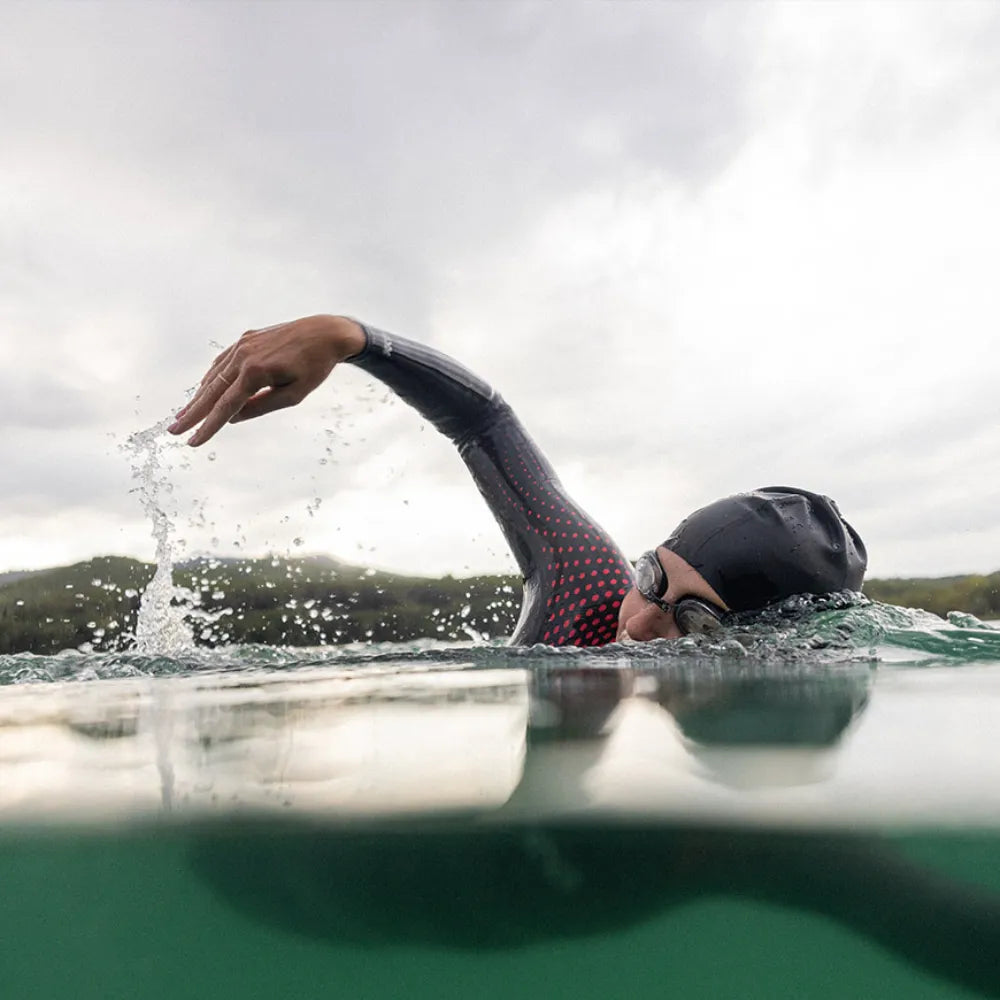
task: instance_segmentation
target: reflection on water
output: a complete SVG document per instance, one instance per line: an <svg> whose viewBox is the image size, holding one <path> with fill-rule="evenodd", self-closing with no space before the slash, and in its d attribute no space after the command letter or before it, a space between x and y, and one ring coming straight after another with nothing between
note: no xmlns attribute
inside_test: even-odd
<svg viewBox="0 0 1000 1000"><path fill-rule="evenodd" d="M1000 763L992 749L1000 720L1000 667L876 671L865 661L818 666L695 660L655 664L627 659L590 661L521 657L496 668L463 669L461 663L299 668L7 687L0 692L0 810L7 821L126 822L168 816L180 820L223 815L295 816L338 824L377 817L462 815L487 824L574 817L835 827L1000 823Z"/></svg>
<svg viewBox="0 0 1000 1000"><path fill-rule="evenodd" d="M708 781L747 785L746 763L752 760L759 786L790 788L836 774L836 744L867 700L873 672L863 663L806 675L740 663L736 669L638 668L629 662L581 666L523 660L523 666L494 669L315 669L8 688L0 700L0 807L8 819L129 821L166 813L176 816L285 813L334 821L377 816L463 814L506 821L508 814L645 813L651 808L668 816L680 805L689 817L720 806ZM754 803L729 797L734 814Z"/></svg>
<svg viewBox="0 0 1000 1000"><path fill-rule="evenodd" d="M464 811L502 805L521 776L529 704L523 671L424 671L417 673L305 670L299 672L106 682L7 689L0 701L0 808L9 819L112 822L145 819L166 813L177 818L224 813L286 813L342 819L365 816Z"/></svg>

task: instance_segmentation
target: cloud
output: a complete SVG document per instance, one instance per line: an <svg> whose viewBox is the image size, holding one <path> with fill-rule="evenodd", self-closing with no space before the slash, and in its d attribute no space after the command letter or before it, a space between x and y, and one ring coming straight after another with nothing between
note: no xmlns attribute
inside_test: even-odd
<svg viewBox="0 0 1000 1000"><path fill-rule="evenodd" d="M478 3L86 4L13 5L0 44L0 84L8 95L0 176L0 457L8 473L0 490L0 564L34 565L65 553L150 545L119 442L177 407L217 350L248 328L315 311L345 311L442 347L497 384L582 501L633 553L647 547L692 508L733 490L786 481L830 492L860 525L886 572L932 563L952 572L993 545L989 498L998 492L990 355L1000 303L992 270L997 255L1000 71L993 57L1000 15L990 4L852 6ZM176 472L177 518L190 547L319 547L407 570L509 567L499 536L450 447L356 371L342 371L301 409L230 429Z"/></svg>

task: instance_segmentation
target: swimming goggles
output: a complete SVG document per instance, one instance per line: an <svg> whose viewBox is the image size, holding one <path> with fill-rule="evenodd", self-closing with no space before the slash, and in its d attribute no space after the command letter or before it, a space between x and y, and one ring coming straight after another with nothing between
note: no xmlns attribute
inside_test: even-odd
<svg viewBox="0 0 1000 1000"><path fill-rule="evenodd" d="M683 634L716 634L722 627L722 621L727 612L711 603L693 596L684 596L674 603L668 603L662 599L668 588L668 577L655 551L647 551L640 556L635 565L635 587L643 598L668 613L672 613L678 627Z"/></svg>

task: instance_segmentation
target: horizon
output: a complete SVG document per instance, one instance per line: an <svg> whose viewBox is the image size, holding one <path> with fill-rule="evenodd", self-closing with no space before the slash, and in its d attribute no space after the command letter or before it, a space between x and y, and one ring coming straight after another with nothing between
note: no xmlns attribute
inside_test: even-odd
<svg viewBox="0 0 1000 1000"><path fill-rule="evenodd" d="M292 554L271 552L262 554L243 554L235 556L222 556L205 553L195 553L173 562L173 567L181 571L200 561L214 562L222 566L255 561L292 562L326 561L348 569L394 576L401 576L430 580L448 577L457 580L493 576L522 578L519 570L493 573L489 572L458 574L451 573L425 574L348 561L327 553L309 552ZM21 574L32 575L70 568L103 559L120 559L134 561L153 568L158 565L156 561L120 553L102 553L66 563L30 568L0 569L0 587L5 586L7 577ZM874 581L897 581L919 580L934 581L974 577L988 577L1000 573L1000 564L995 570L984 572L961 572L920 576L885 576L866 573L863 584Z"/></svg>

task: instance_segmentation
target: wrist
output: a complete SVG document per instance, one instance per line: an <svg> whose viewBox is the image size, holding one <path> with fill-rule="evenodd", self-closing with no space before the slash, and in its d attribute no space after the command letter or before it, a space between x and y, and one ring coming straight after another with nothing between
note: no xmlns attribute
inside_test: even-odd
<svg viewBox="0 0 1000 1000"><path fill-rule="evenodd" d="M367 345L367 338L363 329L359 323L344 316L332 315L325 317L332 341L337 346L337 352L343 361L349 359L363 352Z"/></svg>

